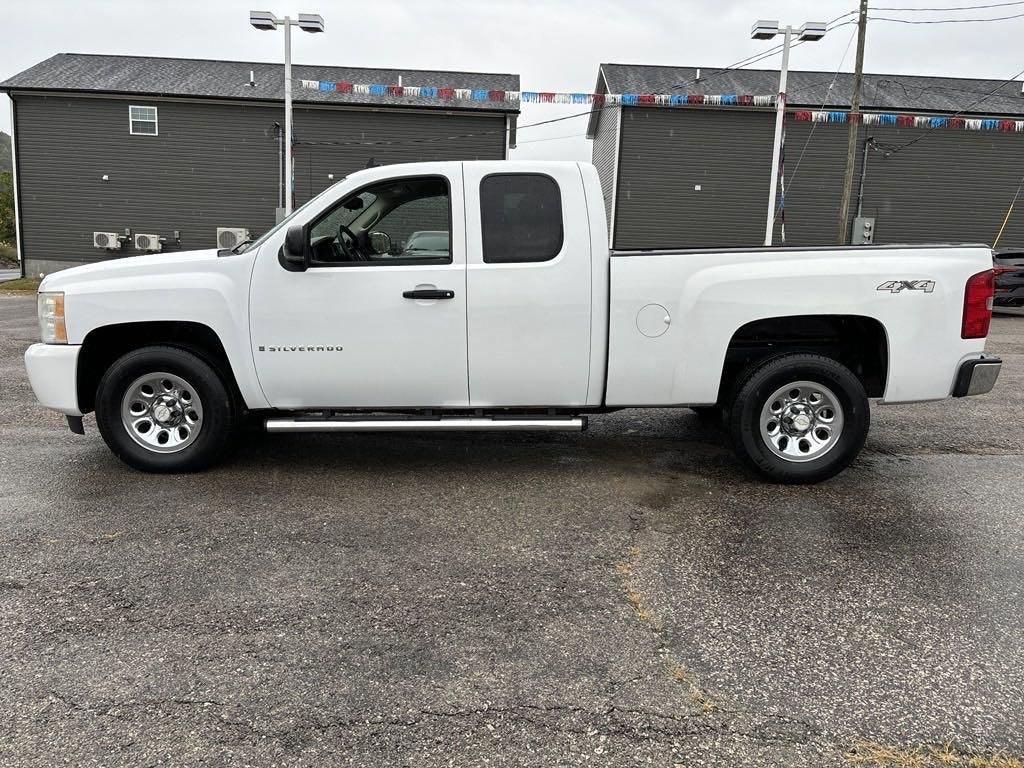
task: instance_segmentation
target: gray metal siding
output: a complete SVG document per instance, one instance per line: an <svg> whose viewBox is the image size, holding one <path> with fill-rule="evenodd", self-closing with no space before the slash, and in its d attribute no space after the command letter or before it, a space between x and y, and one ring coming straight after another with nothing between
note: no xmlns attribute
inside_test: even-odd
<svg viewBox="0 0 1024 768"><path fill-rule="evenodd" d="M704 247L751 246L763 244L769 178L773 119L772 112L683 109L627 108L624 113L615 234L615 248ZM869 154L863 214L877 217L876 243L992 242L1024 168L1024 134L936 129L910 147L887 158L876 152ZM830 245L835 243L847 137L847 126L787 121L786 174L786 245ZM861 125L860 141L871 135L887 145L899 146L921 135L923 130ZM1024 245L1024 214L1021 210L1011 220L999 245ZM862 153L858 150L856 172L859 180ZM776 222L774 243L779 244L780 224Z"/></svg>
<svg viewBox="0 0 1024 768"><path fill-rule="evenodd" d="M484 115L402 112L363 112L317 109L295 109L295 137L297 142L316 142L312 144L297 144L294 151L296 199L300 204L333 183L326 175L333 172L336 180L347 173L364 168L372 158L375 163L388 164L421 161L462 160L500 160L505 158L505 115Z"/></svg>
<svg viewBox="0 0 1024 768"><path fill-rule="evenodd" d="M601 182L605 207L607 222L610 228L612 218L612 207L614 196L615 168L618 159L617 155L619 127L619 107L605 107L598 116L597 128L594 135L592 147L592 161L596 168Z"/></svg>
<svg viewBox="0 0 1024 768"><path fill-rule="evenodd" d="M623 114L614 247L647 249L684 246L703 247L762 244L763 240L773 124L771 113L752 111L737 114L695 109L624 108Z"/></svg>
<svg viewBox="0 0 1024 768"><path fill-rule="evenodd" d="M879 152L868 153L863 215L877 217L875 243L993 242L1024 171L1024 134L936 129L913 145L886 158ZM861 128L860 139L871 136L886 144L900 146L922 135L922 129ZM1000 246L1024 247L1024 210L1018 203L1000 240ZM836 126L821 125L811 143L817 142L824 129ZM840 130L845 145L846 131ZM860 170L860 156L858 152L858 174Z"/></svg>
<svg viewBox="0 0 1024 768"><path fill-rule="evenodd" d="M278 196L278 144L272 124L284 121L281 107L202 102L16 95L23 258L32 260L97 261L113 255L92 247L92 231L135 231L165 236L165 251L214 247L217 226L247 227L254 236L273 225ZM296 139L341 142L394 141L398 144L368 148L353 146L296 147L296 196L299 204L328 185L328 172L338 178L365 166L370 154L383 163L438 159L501 159L504 155L504 116L450 114L412 111L400 113L308 108L295 110ZM130 104L156 105L159 111L159 136L129 135L128 108ZM115 256L138 255L127 243ZM180 247L171 240L173 229L181 232ZM468 138L450 138L468 133L483 134Z"/></svg>

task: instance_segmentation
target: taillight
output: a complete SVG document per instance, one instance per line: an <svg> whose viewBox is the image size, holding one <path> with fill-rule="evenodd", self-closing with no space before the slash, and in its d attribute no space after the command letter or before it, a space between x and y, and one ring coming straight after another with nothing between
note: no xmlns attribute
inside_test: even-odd
<svg viewBox="0 0 1024 768"><path fill-rule="evenodd" d="M984 338L988 335L992 312L994 289L994 270L990 269L976 274L969 278L966 284L963 312L961 338L966 339Z"/></svg>

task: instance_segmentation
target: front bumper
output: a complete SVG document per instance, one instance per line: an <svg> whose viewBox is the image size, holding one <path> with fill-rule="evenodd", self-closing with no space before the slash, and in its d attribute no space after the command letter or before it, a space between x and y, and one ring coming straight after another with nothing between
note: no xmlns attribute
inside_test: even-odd
<svg viewBox="0 0 1024 768"><path fill-rule="evenodd" d="M986 394L992 390L1000 372L1002 362L1000 358L992 357L983 357L977 359L967 360L961 364L954 385L952 395L958 397Z"/></svg>
<svg viewBox="0 0 1024 768"><path fill-rule="evenodd" d="M37 399L43 406L60 412L68 416L81 417L77 395L77 361L81 349L81 345L47 344L38 343L30 346L25 354L25 364L32 389Z"/></svg>

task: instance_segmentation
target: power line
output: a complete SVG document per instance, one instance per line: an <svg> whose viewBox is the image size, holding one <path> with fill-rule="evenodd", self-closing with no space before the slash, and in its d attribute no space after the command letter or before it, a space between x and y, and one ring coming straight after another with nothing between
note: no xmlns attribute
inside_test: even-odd
<svg viewBox="0 0 1024 768"><path fill-rule="evenodd" d="M994 8L1010 6L1024 5L1024 0L1014 0L1011 2L1004 2L991 4L936 8L918 8L880 7L870 6L869 10L877 11L900 12L938 12L955 11L974 10Z"/></svg>
<svg viewBox="0 0 1024 768"><path fill-rule="evenodd" d="M371 141L359 140L331 141L295 141L294 145L298 147L307 146L389 146L413 144L426 144L459 139L502 134L507 133L505 128L460 134L455 135L420 139ZM597 108L560 117L523 125L517 127L517 131L559 122L579 117L591 115L597 113L611 105L606 104Z"/></svg>
<svg viewBox="0 0 1024 768"><path fill-rule="evenodd" d="M887 17L868 16L869 21L882 21L916 25L929 24L979 23L1015 19L1024 17L1024 13L1000 17L984 18L954 19L943 19L921 20L906 19Z"/></svg>
<svg viewBox="0 0 1024 768"><path fill-rule="evenodd" d="M886 83L891 83L900 87L905 97L910 98L908 89L915 91L919 94L931 91L950 91L972 95L978 95L987 96L992 95L996 92L984 92L972 89L961 88L936 84L924 85L916 85L910 82L901 80L897 77L882 77L875 80L872 84L877 88ZM1005 81L999 86L1000 88L1010 83Z"/></svg>
<svg viewBox="0 0 1024 768"><path fill-rule="evenodd" d="M586 133L578 133L574 134L560 136L539 138L535 139L530 139L523 141L516 141L517 145L542 142L581 137L586 136Z"/></svg>
<svg viewBox="0 0 1024 768"><path fill-rule="evenodd" d="M750 66L774 55L780 52L785 44L778 44L769 49L747 57L727 66L702 76L699 81L695 79L676 84L674 87L680 88L702 82L715 76L726 72ZM848 21L841 24L834 23L858 12L855 10L851 10L826 23L826 31L830 31L856 22ZM806 40L798 40L790 45L791 49L806 42ZM1024 0L1019 1L1024 5Z"/></svg>
<svg viewBox="0 0 1024 768"><path fill-rule="evenodd" d="M1024 68L1010 78L1002 82L993 89L959 111L946 117L956 117L971 109L985 100L1007 84L1012 82L1022 75L1024 75ZM895 154L920 141L930 134L937 126L932 125L928 130L909 142L892 148L890 155Z"/></svg>
<svg viewBox="0 0 1024 768"><path fill-rule="evenodd" d="M857 33L856 28L851 35L836 71L826 92L826 97L820 109L824 110L827 104L829 96L837 81L842 68ZM813 122L807 138L802 149L789 180L789 190L792 191L793 185L799 168L813 136L818 123Z"/></svg>

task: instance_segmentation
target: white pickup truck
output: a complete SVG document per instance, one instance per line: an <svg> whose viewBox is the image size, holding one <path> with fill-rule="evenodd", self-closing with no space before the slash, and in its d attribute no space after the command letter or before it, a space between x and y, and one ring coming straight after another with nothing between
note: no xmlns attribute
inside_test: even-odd
<svg viewBox="0 0 1024 768"><path fill-rule="evenodd" d="M985 246L782 248L609 252L602 190L594 167L573 162L440 162L379 167L354 173L315 197L258 240L232 250L163 254L104 262L52 274L39 287L41 338L24 356L32 386L41 404L66 414L71 431L82 434L82 414L95 410L99 432L116 455L133 467L151 471L186 471L207 467L222 455L242 417L259 419L269 432L455 430L582 430L588 415L635 407L687 407L723 417L740 457L759 473L779 482L813 482L835 475L857 456L869 428L869 397L893 404L985 393L994 385L1001 362L984 354L993 297L992 253Z"/></svg>

